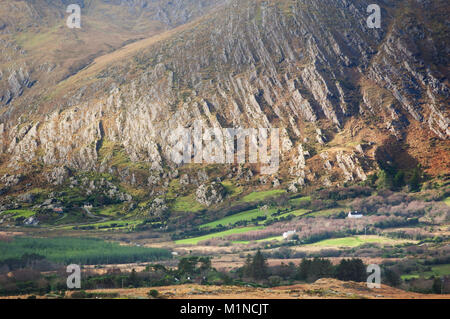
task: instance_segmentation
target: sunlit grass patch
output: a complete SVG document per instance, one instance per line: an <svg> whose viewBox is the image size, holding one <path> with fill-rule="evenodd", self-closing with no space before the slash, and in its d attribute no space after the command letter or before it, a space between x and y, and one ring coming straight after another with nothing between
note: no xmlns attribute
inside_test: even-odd
<svg viewBox="0 0 450 319"><path fill-rule="evenodd" d="M286 192L286 190L276 189L274 190L265 191L259 192L253 192L245 196L241 199L241 201L246 202L254 202L261 201L269 197L280 195Z"/></svg>
<svg viewBox="0 0 450 319"><path fill-rule="evenodd" d="M123 206L122 204L115 204L117 205L112 205L104 207L102 207L98 209L93 209L93 213L94 212L97 214L107 216L115 216L119 213L120 213Z"/></svg>
<svg viewBox="0 0 450 319"><path fill-rule="evenodd" d="M173 208L174 211L185 212L197 212L205 208L205 206L196 201L196 200L194 196L196 195L192 194L187 196L177 198L174 203Z"/></svg>
<svg viewBox="0 0 450 319"><path fill-rule="evenodd" d="M28 218L35 215L35 212L30 210L27 210L19 209L17 210L7 210L1 213L0 212L0 216L9 215L9 214L13 214L11 217L14 219L21 218L19 217Z"/></svg>
<svg viewBox="0 0 450 319"><path fill-rule="evenodd" d="M327 209L311 213L309 216L322 217L326 217L341 213L341 212L345 212L344 213L348 211L348 208L344 207L339 207L337 208Z"/></svg>
<svg viewBox="0 0 450 319"><path fill-rule="evenodd" d="M293 198L295 199L290 199L289 202L291 205L297 205L301 203L306 201L310 201L311 200L311 196L303 196L305 197Z"/></svg>
<svg viewBox="0 0 450 319"><path fill-rule="evenodd" d="M296 210L277 216L277 218L286 217L291 215L296 216L296 217L305 215L309 213L311 211L307 209L298 209L300 210Z"/></svg>
<svg viewBox="0 0 450 319"><path fill-rule="evenodd" d="M243 191L243 187L234 185L232 181L226 180L221 183L225 188L227 192L230 197L236 196L242 193Z"/></svg>
<svg viewBox="0 0 450 319"><path fill-rule="evenodd" d="M357 236L340 238L336 238L324 240L319 242L307 245L308 246L334 247L357 247L364 244L369 243L385 244L392 245L408 243L413 241L392 239L390 238L373 235L368 235L366 236Z"/></svg>
<svg viewBox="0 0 450 319"><path fill-rule="evenodd" d="M235 223L241 221L250 221L259 217L265 216L269 216L277 211L276 207L271 209L263 210L259 209L255 209L228 216L216 221L202 225L200 228L211 227L209 228L214 228L219 225L225 226L234 224Z"/></svg>
<svg viewBox="0 0 450 319"><path fill-rule="evenodd" d="M191 238L175 241L176 244L191 245L196 245L198 242L214 238L222 238L230 235L243 233L255 230L259 230L265 228L262 226L256 226L252 227L236 228L230 230L222 231L223 232L213 233L193 238Z"/></svg>

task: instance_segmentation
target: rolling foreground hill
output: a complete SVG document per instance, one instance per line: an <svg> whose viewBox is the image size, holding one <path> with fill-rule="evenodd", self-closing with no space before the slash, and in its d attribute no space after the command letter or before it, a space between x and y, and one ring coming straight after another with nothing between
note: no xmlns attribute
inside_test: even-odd
<svg viewBox="0 0 450 319"><path fill-rule="evenodd" d="M351 282L342 282L338 280L330 279L319 279L316 283L310 284L271 288L272 289L225 286L213 286L187 285L162 287L158 287L161 299L238 299L242 300L249 299L322 299L416 299L443 299L449 297L445 295L439 295L412 293L389 287L383 285L380 289L374 290L367 288L366 284ZM145 299L149 298L147 288L140 288L136 289L105 289L88 291L94 294L113 294L120 298L141 299ZM67 293L67 298L74 298L71 293ZM28 296L16 296L12 298L25 298Z"/></svg>

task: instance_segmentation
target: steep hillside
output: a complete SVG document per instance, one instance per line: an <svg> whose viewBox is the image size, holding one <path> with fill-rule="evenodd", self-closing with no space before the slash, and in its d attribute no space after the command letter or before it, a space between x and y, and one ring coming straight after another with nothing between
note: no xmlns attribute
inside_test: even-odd
<svg viewBox="0 0 450 319"><path fill-rule="evenodd" d="M115 50L128 43L160 33L193 20L224 1L215 0L197 1L158 1L144 0L140 1L128 0L119 1L99 0L39 0L27 1L9 0L0 2L0 37L2 52L0 59L0 112L4 121L15 120L21 115L36 112L35 105L48 103L46 96L51 93L53 86L87 66L94 58ZM66 11L68 4L79 4L81 8L81 29L71 29L66 26L66 21L69 15Z"/></svg>
<svg viewBox="0 0 450 319"><path fill-rule="evenodd" d="M35 2L6 1L4 11L13 10L23 12L23 21L31 21L26 29L2 16L2 38L7 47L2 54L2 114L0 119L1 171L2 194L18 194L34 187L69 187L89 186L91 192L108 192L119 184L127 196L157 199L156 206L171 198L176 185L187 185L183 191L196 189L202 183L208 184L217 178L228 179L245 186L278 185L295 192L305 187L319 187L364 181L379 170L422 168L431 178L450 174L448 59L449 27L445 20L450 11L446 1L378 1L382 8L382 28L373 30L367 27L367 6L374 1L329 0L325 1L293 0L271 1L246 0L242 1L174 1L171 9L154 1L84 1L86 26L79 30L66 29L60 7L55 0L37 8ZM207 167L206 172L197 165L179 167L170 160L175 142L170 135L177 127L191 127L198 120L206 127L281 128L282 156L278 172L270 176L260 176L260 165L224 165ZM144 39L118 49L125 41ZM224 7L206 12L216 4ZM95 173L89 177L79 175L85 172Z"/></svg>

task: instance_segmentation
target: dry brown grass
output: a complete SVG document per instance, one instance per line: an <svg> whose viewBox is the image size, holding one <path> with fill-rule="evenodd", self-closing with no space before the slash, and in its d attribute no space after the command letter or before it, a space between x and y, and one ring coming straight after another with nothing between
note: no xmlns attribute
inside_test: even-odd
<svg viewBox="0 0 450 319"><path fill-rule="evenodd" d="M422 294L404 291L384 285L378 289L372 289L368 288L366 283L348 282L344 282L334 279L323 278L312 284L302 284L272 288L256 288L236 286L204 286L193 284L174 286L168 286L152 288L157 290L162 298L167 299L450 299L450 295L444 295ZM88 292L105 293L118 293L120 298L148 298L147 294L151 288L136 288L134 289L107 289L91 290ZM11 299L16 297L6 297ZM25 298L28 296L19 296Z"/></svg>

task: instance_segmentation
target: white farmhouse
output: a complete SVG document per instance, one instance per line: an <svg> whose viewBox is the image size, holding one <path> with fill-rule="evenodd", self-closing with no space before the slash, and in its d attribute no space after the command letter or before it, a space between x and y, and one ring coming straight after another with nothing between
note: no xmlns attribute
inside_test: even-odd
<svg viewBox="0 0 450 319"><path fill-rule="evenodd" d="M291 236L295 234L296 232L296 230L292 230L294 231L288 231L284 233L283 234L283 239L286 240Z"/></svg>
<svg viewBox="0 0 450 319"><path fill-rule="evenodd" d="M363 218L363 215L362 214L357 212L357 211L353 212L349 212L347 218L352 219L356 219Z"/></svg>

